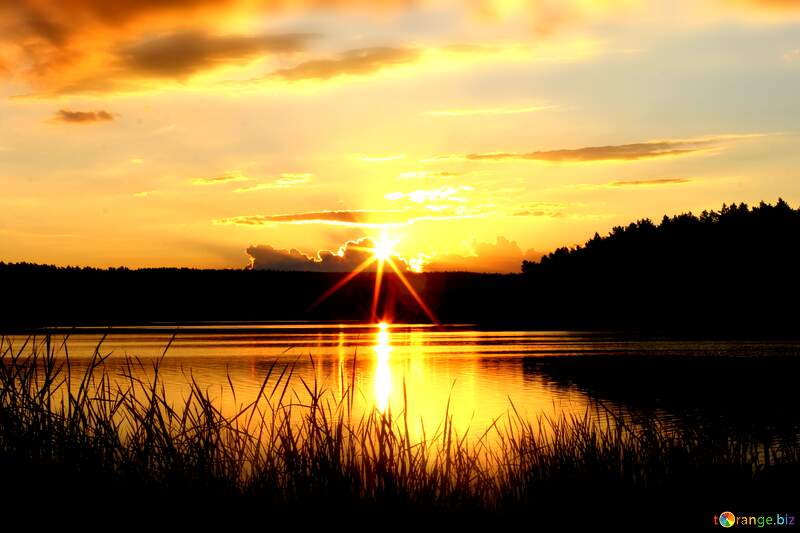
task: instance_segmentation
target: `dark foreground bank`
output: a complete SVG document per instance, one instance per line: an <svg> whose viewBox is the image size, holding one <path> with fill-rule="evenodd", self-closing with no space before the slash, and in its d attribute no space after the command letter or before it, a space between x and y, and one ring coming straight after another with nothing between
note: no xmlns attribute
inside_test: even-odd
<svg viewBox="0 0 800 533"><path fill-rule="evenodd" d="M604 525L623 529L687 531L713 526L713 516L723 511L794 514L800 482L800 436L792 432L770 442L743 434L719 434L692 424L663 425L646 416L636 420L621 416L610 404L598 403L585 417L530 421L516 416L513 406L488 431L499 436L490 447L483 438L464 439L447 424L431 429L426 441L412 441L403 412L351 418L348 407L353 384L340 397L309 384L305 394L291 399L286 387L292 378L292 367L277 363L265 374L260 397L234 416L224 416L201 385L195 382L186 403L173 404L166 398L155 370L151 382L138 382L129 371L127 385L111 387L99 355L85 375L71 375L65 360L54 357L55 348L45 341L14 353L5 347L0 358L0 466L3 476L1 499L7 512L24 513L36 522L77 523L107 519L154 526L165 522L238 524L247 520L272 525L288 521L297 526L346 524L348 529L469 525L497 526L524 523L529 530L550 531Z"/></svg>

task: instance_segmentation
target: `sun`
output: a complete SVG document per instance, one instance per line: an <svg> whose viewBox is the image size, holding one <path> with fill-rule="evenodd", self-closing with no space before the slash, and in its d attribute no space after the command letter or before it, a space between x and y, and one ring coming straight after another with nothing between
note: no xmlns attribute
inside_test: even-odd
<svg viewBox="0 0 800 533"><path fill-rule="evenodd" d="M394 258L404 261L399 255L395 248L400 240L390 238L385 230L379 238L371 238L372 247L355 247L355 249L365 252L369 255L364 261L343 277L327 290L310 306L309 310L314 308L355 277L375 264L375 284L372 297L371 314L372 324L377 321L383 275L386 265L396 275L398 279L429 318L433 324L439 326L439 322L409 281L403 271L403 267L398 267ZM421 270L421 268L415 268L412 264L411 271ZM388 324L379 327L385 332Z"/></svg>
<svg viewBox="0 0 800 533"><path fill-rule="evenodd" d="M374 240L374 245L371 251L375 259L381 262L384 262L390 259L393 255L397 255L395 248L399 241L396 239L390 239L386 233L383 233L379 238Z"/></svg>

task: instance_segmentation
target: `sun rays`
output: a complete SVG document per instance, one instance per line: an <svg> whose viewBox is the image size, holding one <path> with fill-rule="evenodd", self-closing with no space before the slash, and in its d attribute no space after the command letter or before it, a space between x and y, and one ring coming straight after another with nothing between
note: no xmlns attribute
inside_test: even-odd
<svg viewBox="0 0 800 533"><path fill-rule="evenodd" d="M384 271L388 265L421 309L432 323L439 326L439 321L405 275L402 268L397 265L394 258L400 258L395 248L399 242L399 238L391 238L385 230L379 237L370 240L372 246L353 248L370 254L365 260L326 291L310 306L309 310L315 308L354 278L360 273L375 265L375 283L371 302L370 321L376 323L379 319L384 325L390 317L385 316L379 317L378 312Z"/></svg>

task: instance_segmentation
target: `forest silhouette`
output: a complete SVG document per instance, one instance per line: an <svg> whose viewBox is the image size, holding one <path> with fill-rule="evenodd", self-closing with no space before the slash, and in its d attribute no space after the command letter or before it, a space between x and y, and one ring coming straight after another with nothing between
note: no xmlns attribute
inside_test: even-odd
<svg viewBox="0 0 800 533"><path fill-rule="evenodd" d="M752 208L743 203L725 205L719 210L666 216L657 224L647 218L613 228L607 236L596 234L583 245L559 248L536 262L523 261L520 274L482 274L463 272L405 274L441 323L472 323L489 327L510 326L635 330L666 333L797 334L800 212L780 199L774 205L763 202ZM343 277L342 273L170 268L145 269L60 267L27 263L0 263L0 285L6 298L0 309L0 320L7 330L46 326L144 324L159 322L294 320L369 320L375 273L363 272L322 303L316 300ZM399 322L426 322L430 321L395 274L386 273L378 307L380 316Z"/></svg>

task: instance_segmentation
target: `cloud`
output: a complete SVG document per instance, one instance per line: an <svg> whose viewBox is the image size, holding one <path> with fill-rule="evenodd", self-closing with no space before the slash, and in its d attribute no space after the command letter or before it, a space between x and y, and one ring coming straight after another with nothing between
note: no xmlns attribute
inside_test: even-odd
<svg viewBox="0 0 800 533"><path fill-rule="evenodd" d="M615 161L635 160L667 156L685 155L708 147L708 143L692 144L669 142L649 142L612 146L588 147L576 149L565 149L524 153L495 152L489 153L470 154L465 157L470 160L490 161L509 160L528 160L558 162Z"/></svg>
<svg viewBox="0 0 800 533"><path fill-rule="evenodd" d="M271 215L239 216L216 220L215 223L226 225L238 225L251 226L264 225L272 223L292 223L296 224L313 223L366 226L392 222L374 222L375 219L384 219L404 212L397 210L340 210L338 211L324 211Z"/></svg>
<svg viewBox="0 0 800 533"><path fill-rule="evenodd" d="M53 120L59 122L70 123L75 124L113 121L114 119L112 114L104 110L94 111L73 111L62 109L55 113Z"/></svg>
<svg viewBox="0 0 800 533"><path fill-rule="evenodd" d="M314 256L310 256L296 249L277 249L269 245L249 246L246 251L251 259L251 268L257 270L305 271L324 272L351 272L373 257L372 249L375 245L369 237L353 241L348 241L336 251L320 250ZM396 266L404 270L409 270L408 265L404 259L395 256L393 260ZM377 265L373 264L367 270L374 271Z"/></svg>
<svg viewBox="0 0 800 533"><path fill-rule="evenodd" d="M165 78L184 80L197 72L230 64L240 64L264 55L302 50L312 36L307 34L263 35L219 35L219 28L238 26L227 22L240 22L258 14L290 7L298 2L276 2L269 0L141 0L136 2L95 0L0 0L0 51L4 52L6 70L30 82L39 95L50 96L58 94L97 93L146 88L139 83L142 79Z"/></svg>
<svg viewBox="0 0 800 533"><path fill-rule="evenodd" d="M572 42L568 45L550 49L525 43L495 45L491 44L461 44L438 46L381 46L353 49L342 52L337 56L306 61L292 67L277 69L267 76L247 80L248 83L261 82L271 79L289 83L301 81L324 81L344 76L364 76L374 74L387 69L422 63L435 67L442 64L453 65L470 65L479 60L524 61L555 59L563 60L584 58L595 53L600 43L596 41L581 39ZM524 108L500 108L432 111L431 114L447 115L462 114L510 114L544 109L551 106L528 106Z"/></svg>
<svg viewBox="0 0 800 533"><path fill-rule="evenodd" d="M321 250L311 256L297 249L278 249L268 245L249 246L246 251L250 258L250 268L258 270L307 271L322 272L351 272L365 262L372 258L373 241L367 237L346 242L337 251ZM503 237L498 237L495 243L469 242L470 255L447 254L428 257L422 268L426 271L459 271L516 273L520 271L523 259L539 261L543 254L533 249L523 253L518 244ZM422 256L411 260L394 255L393 260L396 266L405 271L411 270L411 263L425 262ZM373 264L367 270L374 271L377 266Z"/></svg>
<svg viewBox="0 0 800 533"><path fill-rule="evenodd" d="M611 182L607 186L614 187L650 186L678 184L683 184L691 182L693 180L686 178L650 178L652 179L629 180L623 180Z"/></svg>
<svg viewBox="0 0 800 533"><path fill-rule="evenodd" d="M530 202L520 206L517 210L512 213L512 216L522 216L537 217L556 218L564 216L564 212L568 206L562 203L548 202Z"/></svg>
<svg viewBox="0 0 800 533"><path fill-rule="evenodd" d="M85 71L79 70L77 74L50 82L54 94L69 94L122 92L148 89L153 87L154 83L169 80L184 82L194 75L224 66L243 65L253 60L277 53L283 54L303 50L311 34L257 35L214 35L197 30L168 33L121 45L100 56L100 63Z"/></svg>
<svg viewBox="0 0 800 533"><path fill-rule="evenodd" d="M544 255L546 254L535 249L531 248L531 249L526 250L523 259L524 260L535 262L539 262Z"/></svg>
<svg viewBox="0 0 800 533"><path fill-rule="evenodd" d="M97 94L138 91L181 86L167 81L183 82L199 73L229 65L243 66L265 56L305 51L313 33L264 35L253 29L271 24L273 18L288 14L295 23L324 25L314 16L322 11L383 12L393 8L395 14L414 12L423 18L437 16L441 5L433 1L385 0L142 0L135 2L99 0L0 0L0 51L4 70L29 82L33 88L32 96L49 97L67 94ZM331 56L315 58L248 80L232 75L230 83L258 82L273 79L288 82L307 80L323 81L342 76L361 76L425 60L453 63L456 57L469 62L477 57L529 60L541 51L541 44L515 43L443 44L427 48L416 39L418 30L412 29L406 41L343 51ZM450 5L457 21L468 15L475 22L473 2ZM572 52L583 58L587 51L580 46L576 50L559 47L559 57ZM220 33L235 27L244 34ZM339 39L339 44L352 41Z"/></svg>
<svg viewBox="0 0 800 533"><path fill-rule="evenodd" d="M452 254L436 255L424 266L424 271L462 271L513 273L520 272L523 259L539 259L542 254L533 250L529 250L524 254L517 243L499 235L494 243L474 242L468 243L471 253L467 255Z"/></svg>
<svg viewBox="0 0 800 533"><path fill-rule="evenodd" d="M456 210L453 214L415 216L404 210L340 210L296 213L276 215L246 215L217 219L212 222L218 225L231 225L251 227L282 223L287 224L318 224L364 228L377 228L397 226L405 226L424 221L436 221L472 218L483 216L479 211L470 212Z"/></svg>
<svg viewBox="0 0 800 533"><path fill-rule="evenodd" d="M503 115L528 113L551 109L557 107L552 105L531 105L533 106L515 107L502 107L470 108L430 111L423 113L430 116L445 117L478 116Z"/></svg>
<svg viewBox="0 0 800 533"><path fill-rule="evenodd" d="M237 2L209 0L142 0L135 2L113 2L105 0L15 0L0 4L0 9L10 20L7 24L15 31L16 36L37 37L57 45L63 45L73 39L102 27L124 28L132 22L150 18L151 23L154 16L172 14L175 22L182 17L185 21L189 14L205 7L228 6Z"/></svg>
<svg viewBox="0 0 800 533"><path fill-rule="evenodd" d="M616 188L653 187L657 187L677 185L683 185L699 181L692 178L670 177L661 177L659 178L650 178L627 180L620 180L599 184L581 183L562 186L563 188L589 191Z"/></svg>
<svg viewBox="0 0 800 533"><path fill-rule="evenodd" d="M441 24L441 13L448 13L453 26L441 32L446 35L462 33L461 23L483 23L491 35L504 35L492 25L508 23L511 28L532 28L538 47L542 36L577 28L594 29L597 23L626 21L647 22L657 18L660 9L634 0L474 0L466 2L449 2L402 0L148 0L128 1L96 0L0 0L0 48L3 52L3 66L10 72L24 72L45 95L138 89L135 76L182 79L209 68L248 61L263 54L301 49L306 41L299 36L217 35L221 28L265 27L276 19L324 24L315 14L349 10L349 14L383 12L393 9L395 14L413 14L419 25L403 29L409 41L430 38L430 23ZM311 60L292 67L275 71L273 75L287 80L320 79L374 72L385 67L416 61L420 50L399 45L392 47L357 49L332 58ZM698 11L724 21L730 11L743 11L749 20L751 13L776 13L775 18L800 11L797 0L710 0L706 2L676 2L675 12L700 3L701 10L689 10L688 17ZM438 52L474 54L496 51L499 45L488 43L471 44L443 43ZM347 36L359 34L359 28L353 27ZM395 20L389 19L384 26L388 31ZM497 57L508 57L508 50Z"/></svg>
<svg viewBox="0 0 800 533"><path fill-rule="evenodd" d="M292 188L297 186L306 184L311 182L313 174L309 173L282 173L281 177L271 182L257 184L247 187L238 188L233 191L236 193L242 193L268 189L283 189Z"/></svg>
<svg viewBox="0 0 800 533"><path fill-rule="evenodd" d="M191 182L195 185L215 185L234 182L251 181L252 178L236 172L227 172L221 175L195 179Z"/></svg>
<svg viewBox="0 0 800 533"><path fill-rule="evenodd" d="M16 35L35 36L57 44L62 44L103 27L115 28L119 30L135 25L145 28L158 25L197 22L217 23L227 19L235 19L235 15L247 17L274 12L310 8L335 8L358 7L375 10L395 6L405 7L411 4L409 0L187 0L148 0L126 1L96 0L15 0L0 2L0 11L10 19L8 25L14 29Z"/></svg>
<svg viewBox="0 0 800 533"><path fill-rule="evenodd" d="M456 187L450 186L443 186L435 189L421 189L405 193L403 192L394 192L385 194L384 197L391 201L406 199L415 203L422 203L442 201L461 202L465 202L466 198L455 195L461 192L471 191L475 189L469 186L460 186Z"/></svg>
<svg viewBox="0 0 800 533"><path fill-rule="evenodd" d="M763 136L760 134L749 134L745 135L723 135L690 139L659 140L628 144L539 151L525 153L509 152L494 152L469 154L461 158L476 161L489 161L522 160L564 163L573 163L601 161L632 161L673 156L682 156L717 149L727 142Z"/></svg>
<svg viewBox="0 0 800 533"><path fill-rule="evenodd" d="M291 82L310 80L324 81L341 76L355 76L375 73L388 67L403 65L417 61L420 56L420 50L408 48L380 47L347 50L334 59L321 59L304 62L289 68L279 69L273 72L271 76Z"/></svg>
<svg viewBox="0 0 800 533"><path fill-rule="evenodd" d="M794 62L800 60L800 48L794 49L788 51L783 54L784 61L789 62Z"/></svg>
<svg viewBox="0 0 800 533"><path fill-rule="evenodd" d="M305 49L307 41L314 36L309 34L259 35L212 35L196 30L171 33L144 40L118 50L118 59L124 72L145 76L172 78L183 78L203 70L207 70L220 65L241 63L267 54L295 52Z"/></svg>
<svg viewBox="0 0 800 533"><path fill-rule="evenodd" d="M448 178L453 177L459 175L459 174L453 172L443 171L410 171L408 172L403 172L398 175L397 179L400 180L417 179L440 178Z"/></svg>

